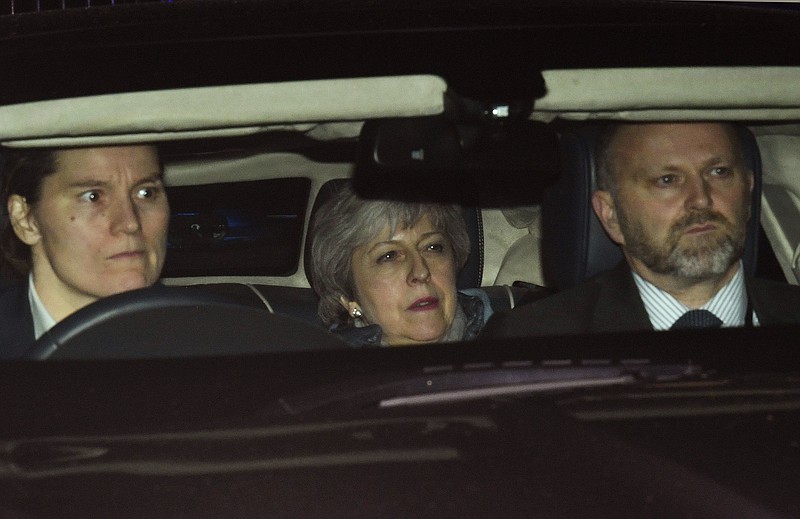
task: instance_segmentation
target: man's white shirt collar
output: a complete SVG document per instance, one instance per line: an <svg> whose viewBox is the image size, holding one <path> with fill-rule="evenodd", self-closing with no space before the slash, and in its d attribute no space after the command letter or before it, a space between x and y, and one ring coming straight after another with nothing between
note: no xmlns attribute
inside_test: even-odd
<svg viewBox="0 0 800 519"><path fill-rule="evenodd" d="M710 311L722 321L722 327L740 327L745 325L745 319L748 305L748 301L741 260L737 270L730 281L710 300L700 308ZM645 280L635 272L631 271L654 330L669 330L674 322L690 309L671 295ZM753 325L758 325L758 318L753 311Z"/></svg>
<svg viewBox="0 0 800 519"><path fill-rule="evenodd" d="M39 339L46 331L53 327L56 323L41 301L35 288L32 274L30 274L28 281L29 288L28 295L29 302L33 319L34 331L35 339Z"/></svg>

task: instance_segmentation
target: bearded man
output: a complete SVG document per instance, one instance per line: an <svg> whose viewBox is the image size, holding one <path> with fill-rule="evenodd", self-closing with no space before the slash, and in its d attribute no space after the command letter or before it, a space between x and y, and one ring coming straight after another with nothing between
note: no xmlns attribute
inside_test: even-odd
<svg viewBox="0 0 800 519"><path fill-rule="evenodd" d="M729 327L800 323L800 287L751 278L744 273L741 259L744 249L754 180L752 171L747 168L736 128L729 123L653 123L611 124L599 135L596 157L597 189L592 196L592 207L611 239L621 246L625 261L579 286L494 318L484 332L492 337L515 337L542 334L581 333L707 327Z"/></svg>

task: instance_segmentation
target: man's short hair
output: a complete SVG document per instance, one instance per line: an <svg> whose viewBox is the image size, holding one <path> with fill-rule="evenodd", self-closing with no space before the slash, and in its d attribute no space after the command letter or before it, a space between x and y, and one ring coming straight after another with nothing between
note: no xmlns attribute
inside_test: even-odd
<svg viewBox="0 0 800 519"><path fill-rule="evenodd" d="M600 129L597 135L594 152L595 162L596 189L608 191L616 197L617 191L616 173L615 169L613 147L617 134L621 128L629 126L641 126L657 122L606 122ZM734 123L722 121L714 121L726 129L740 164L745 164L742 138Z"/></svg>

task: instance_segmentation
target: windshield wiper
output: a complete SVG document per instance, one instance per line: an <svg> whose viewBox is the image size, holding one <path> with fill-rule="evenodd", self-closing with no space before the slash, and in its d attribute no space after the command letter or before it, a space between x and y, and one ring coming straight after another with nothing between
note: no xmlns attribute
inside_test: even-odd
<svg viewBox="0 0 800 519"><path fill-rule="evenodd" d="M420 394L383 399L378 403L378 407L385 408L404 406L433 404L496 397L555 391L591 387L602 387L616 385L632 384L638 380L634 374L624 374L619 376L603 377L595 377L586 379L536 382L469 389L442 391L426 394Z"/></svg>
<svg viewBox="0 0 800 519"><path fill-rule="evenodd" d="M651 364L645 358L617 362L604 359L591 359L578 362L567 360L544 361L536 364L527 361L495 363L480 363L460 365L429 366L414 374L380 374L348 380L296 395L281 398L279 401L284 412L295 415L330 406L338 406L391 408L403 406L426 405L487 398L567 391L574 389L603 387L669 381L698 380L705 372L696 364Z"/></svg>

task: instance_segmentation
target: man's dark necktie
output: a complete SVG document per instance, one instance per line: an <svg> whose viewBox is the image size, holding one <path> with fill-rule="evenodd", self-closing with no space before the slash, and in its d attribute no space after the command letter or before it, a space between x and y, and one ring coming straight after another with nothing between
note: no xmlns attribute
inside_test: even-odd
<svg viewBox="0 0 800 519"><path fill-rule="evenodd" d="M679 318L671 327L672 330L679 329L704 328L720 328L723 322L711 312L707 310L697 309L688 311Z"/></svg>

